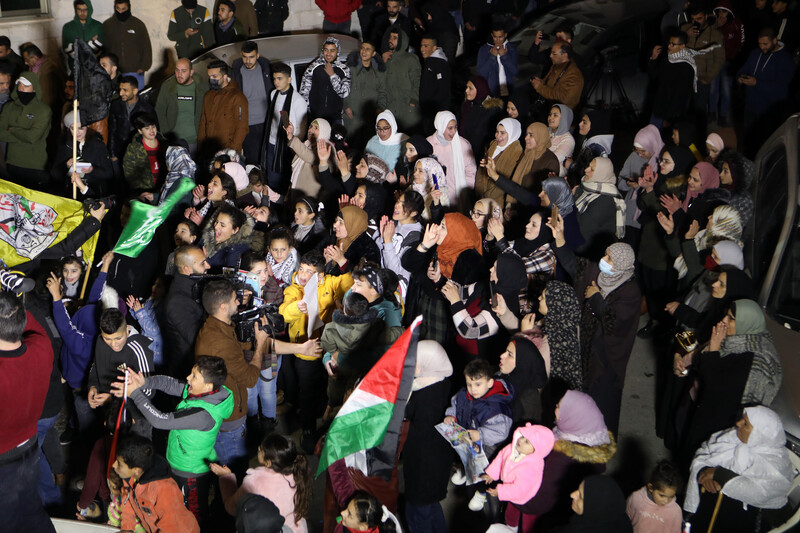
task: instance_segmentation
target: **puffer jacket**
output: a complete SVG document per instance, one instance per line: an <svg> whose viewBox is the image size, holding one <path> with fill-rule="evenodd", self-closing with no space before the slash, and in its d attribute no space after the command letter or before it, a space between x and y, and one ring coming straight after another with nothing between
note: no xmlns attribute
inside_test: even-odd
<svg viewBox="0 0 800 533"><path fill-rule="evenodd" d="M309 339L306 334L308 316L298 310L297 303L303 299L305 287L299 285L296 281L296 272L293 276L291 285L284 290L284 301L279 310L287 324L290 342L302 343ZM324 324L331 321L333 313L336 309L336 301L341 300L353 284L353 277L349 273L339 276L323 276L318 287L318 300L319 318ZM301 354L294 354L299 358L305 360L314 360L320 358Z"/></svg>
<svg viewBox="0 0 800 533"><path fill-rule="evenodd" d="M11 91L11 100L3 106L3 111L0 115L0 142L8 143L6 150L6 160L7 164L30 169L45 170L47 162L46 140L51 128L52 110L42 101L42 89L37 74L30 72L24 72L19 76L31 82L35 92L35 97L27 104L23 104L20 100L18 91L16 87Z"/></svg>

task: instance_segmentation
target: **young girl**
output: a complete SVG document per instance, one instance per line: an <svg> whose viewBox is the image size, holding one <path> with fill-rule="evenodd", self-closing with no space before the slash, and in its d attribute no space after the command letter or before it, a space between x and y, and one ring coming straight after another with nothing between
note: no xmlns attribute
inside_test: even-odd
<svg viewBox="0 0 800 533"><path fill-rule="evenodd" d="M290 231L282 225L273 229L268 236L266 260L271 267L273 275L279 282L283 289L291 283L292 276L299 266L298 261L298 253L294 245L294 238Z"/></svg>
<svg viewBox="0 0 800 533"><path fill-rule="evenodd" d="M311 499L311 474L305 456L300 453L292 440L274 432L263 440L258 449L258 461L260 466L248 470L240 488L236 489L236 477L229 468L213 463L210 466L213 472L220 477L219 482L222 498L227 512L234 516L238 500L245 494L251 493L260 495L272 501L278 508L285 521L294 533L307 533L308 529L306 521Z"/></svg>
<svg viewBox="0 0 800 533"><path fill-rule="evenodd" d="M219 270L223 267L235 267L239 265L241 255L249 249L254 223L253 219L240 210L228 205L221 205L214 213L203 231L203 245L207 251L208 262L212 269Z"/></svg>
<svg viewBox="0 0 800 533"><path fill-rule="evenodd" d="M633 525L634 533L680 533L682 523L682 511L676 500L676 495L682 484L681 477L676 466L665 460L658 462L650 477L649 482L643 487L629 496L627 502L627 514Z"/></svg>
<svg viewBox="0 0 800 533"><path fill-rule="evenodd" d="M357 491L351 498L346 507L337 518L337 525L333 533L362 532L387 533L394 533L402 531L396 517L375 497L363 491Z"/></svg>
<svg viewBox="0 0 800 533"><path fill-rule="evenodd" d="M296 202L294 213L294 222L291 227L293 232L294 240L300 256L311 250L315 249L325 236L326 230L323 220L319 211L320 205L316 199L312 197L304 197Z"/></svg>
<svg viewBox="0 0 800 533"><path fill-rule="evenodd" d="M199 236L200 232L197 224L188 219L182 219L177 225L173 237L176 248L185 245L194 244ZM175 251L173 250L168 257L165 272L166 276L174 276L176 272L174 260Z"/></svg>
<svg viewBox="0 0 800 533"><path fill-rule="evenodd" d="M498 498L502 501L508 501L521 505L527 503L538 491L541 485L544 466L544 459L552 450L555 440L551 430L543 426L528 423L523 427L518 428L514 433L512 443L504 447L487 468L482 477L485 483L489 484L496 480L502 481L493 488L488 488L487 493Z"/></svg>
<svg viewBox="0 0 800 533"><path fill-rule="evenodd" d="M84 265L82 261L75 256L67 256L61 260L60 268L61 272L63 296L72 299L79 297L80 293L80 286L84 271Z"/></svg>

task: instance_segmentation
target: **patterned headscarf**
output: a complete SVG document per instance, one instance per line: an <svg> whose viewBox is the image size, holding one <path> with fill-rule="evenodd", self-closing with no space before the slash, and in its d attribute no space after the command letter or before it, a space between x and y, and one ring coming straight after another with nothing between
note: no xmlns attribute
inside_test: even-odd
<svg viewBox="0 0 800 533"><path fill-rule="evenodd" d="M579 329L581 313L575 290L571 285L561 281L551 280L545 285L545 298L547 309L542 328L547 339L550 350L550 377L563 379L571 389L580 390L583 386L583 379L582 366L580 355Z"/></svg>
<svg viewBox="0 0 800 533"><path fill-rule="evenodd" d="M612 261L614 274L607 274L600 272L598 276L597 283L600 289L602 297L605 298L618 287L627 281L634 275L635 263L635 254L630 246L625 243L615 243L608 247L607 251Z"/></svg>

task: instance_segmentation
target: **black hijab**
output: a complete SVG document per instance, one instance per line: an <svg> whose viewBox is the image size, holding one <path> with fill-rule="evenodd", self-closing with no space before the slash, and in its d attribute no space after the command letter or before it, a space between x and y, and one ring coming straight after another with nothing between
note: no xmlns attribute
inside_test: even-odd
<svg viewBox="0 0 800 533"><path fill-rule="evenodd" d="M611 477L604 475L595 475L584 478L583 515L574 514L563 533L632 533L633 529L630 521L626 513L626 500L619 486Z"/></svg>
<svg viewBox="0 0 800 533"><path fill-rule="evenodd" d="M730 266L723 266L720 271L726 273L726 292L722 298L711 298L709 306L702 316L701 320L696 329L696 335L699 342L703 343L709 340L714 326L723 319L732 302L742 299L750 299L755 300L756 294L752 279L743 270Z"/></svg>
<svg viewBox="0 0 800 533"><path fill-rule="evenodd" d="M513 248L521 257L526 257L530 255L542 246L553 241L552 230L545 223L550 211L549 209L537 209L531 213L531 217L536 214L539 214L541 219L539 234L534 240L528 240L523 236L515 240Z"/></svg>
<svg viewBox="0 0 800 533"><path fill-rule="evenodd" d="M541 411L539 392L545 385L547 381L547 375L545 363L539 351L533 342L524 336L518 336L512 339L516 347L515 368L510 373L501 375L505 382L511 386L513 391L512 412L512 418L515 422L525 420L526 413L530 411L524 403L538 404L532 406L534 410Z"/></svg>
<svg viewBox="0 0 800 533"><path fill-rule="evenodd" d="M527 288L528 280L525 264L521 257L514 253L507 252L498 255L496 269L497 282L491 282L494 292L502 295L509 310L518 318L522 315L519 303L521 293Z"/></svg>
<svg viewBox="0 0 800 533"><path fill-rule="evenodd" d="M688 175L692 167L697 161L693 154L689 149L682 146L676 146L665 146L661 152L660 157L663 157L664 153L669 153L674 163L674 169L667 174L659 174L660 178L665 179L680 175Z"/></svg>

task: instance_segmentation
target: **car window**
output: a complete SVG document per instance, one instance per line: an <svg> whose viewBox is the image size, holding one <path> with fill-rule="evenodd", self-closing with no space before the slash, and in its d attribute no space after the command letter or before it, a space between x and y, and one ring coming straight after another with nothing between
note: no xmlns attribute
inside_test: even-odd
<svg viewBox="0 0 800 533"><path fill-rule="evenodd" d="M793 230L780 264L776 281L772 289L767 305L767 311L777 322L787 325L795 330L800 330L800 226L800 220L795 219Z"/></svg>
<svg viewBox="0 0 800 533"><path fill-rule="evenodd" d="M780 145L765 157L762 158L755 198L754 212L752 219L755 225L754 230L754 249L753 262L751 266L752 276L756 287L761 286L774 254L785 218L788 204L788 183L787 154L784 146Z"/></svg>

